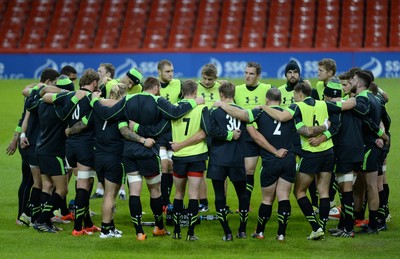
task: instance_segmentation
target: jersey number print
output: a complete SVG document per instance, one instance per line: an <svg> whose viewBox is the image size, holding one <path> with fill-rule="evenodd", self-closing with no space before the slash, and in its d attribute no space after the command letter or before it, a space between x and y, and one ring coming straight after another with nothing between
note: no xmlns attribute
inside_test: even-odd
<svg viewBox="0 0 400 259"><path fill-rule="evenodd" d="M233 117L228 114L226 115L226 119L228 119L228 122L227 129L231 131L239 129L241 125L241 121L236 118Z"/></svg>

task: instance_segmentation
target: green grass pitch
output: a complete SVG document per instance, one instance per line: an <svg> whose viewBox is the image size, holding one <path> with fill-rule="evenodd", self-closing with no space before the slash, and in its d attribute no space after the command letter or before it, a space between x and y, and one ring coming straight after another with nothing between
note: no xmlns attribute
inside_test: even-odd
<svg viewBox="0 0 400 259"><path fill-rule="evenodd" d="M393 219L388 224L388 231L371 236L357 236L353 239L334 238L327 235L323 241L307 241L306 237L312 230L291 194L292 214L287 231L287 239L285 243L279 243L275 239L277 229L276 202L270 220L267 225L264 240L254 240L250 236L256 225L258 208L261 198L260 188L258 179L259 173L256 174L256 183L251 203L252 210L250 214L247 231L249 238L242 240L236 239L232 242L225 242L221 239L223 232L218 221L203 221L195 230L200 239L196 242L187 242L183 240L174 240L170 237L151 237L151 227L143 227L149 238L144 242L135 240L134 228L130 220L128 201L117 200L117 213L115 217L116 226L124 232L123 237L119 239L100 239L98 235L75 237L71 236L72 224L63 225L64 231L56 234L38 233L32 229L15 225L17 210L17 193L21 177L19 153L7 157L5 150L11 140L13 132L21 114L23 99L21 94L22 88L33 80L0 80L0 93L3 97L0 121L0 173L1 177L0 198L0 258L128 258L161 258L165 257L182 258L338 258L398 258L400 240L399 195L400 177L396 168L400 168L398 137L400 112L400 104L397 99L400 85L400 79L377 79L377 83L389 94L390 100L387 107L392 119L392 146L388 159L387 172L390 188L390 211ZM142 221L153 221L152 214L150 209L148 191L143 188L142 199L144 213ZM101 200L91 200L91 209L98 214L92 218L97 226L101 224ZM232 184L228 193L228 203L233 210L238 207ZM232 230L235 234L238 226L238 215L232 214L229 219ZM209 190L210 214L215 212L212 187L209 182ZM71 182L68 200L74 198L73 180ZM283 80L266 80L264 82L271 82L276 86L283 84ZM336 227L337 221L328 221L328 228ZM236 80L238 84L243 80Z"/></svg>

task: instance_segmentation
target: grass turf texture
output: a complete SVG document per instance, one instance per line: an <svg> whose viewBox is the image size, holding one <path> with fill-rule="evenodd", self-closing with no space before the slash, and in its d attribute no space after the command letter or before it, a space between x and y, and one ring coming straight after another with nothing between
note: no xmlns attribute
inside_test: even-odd
<svg viewBox="0 0 400 259"><path fill-rule="evenodd" d="M398 139L396 133L399 132L400 104L397 100L399 79L378 79L377 83L389 94L390 100L387 107L392 119L392 147L388 159L387 173L390 187L390 212L393 220L388 223L388 231L369 236L357 236L353 239L335 238L327 235L324 241L308 241L305 237L311 233L311 228L299 208L292 194L291 197L292 213L288 227L286 243L281 243L275 240L277 228L277 202L275 202L272 216L266 227L264 240L251 239L250 234L254 231L257 221L258 208L261 198L259 182L259 172L256 173L254 190L251 203L252 211L249 216L247 231L248 237L245 241L234 238L233 242L222 242L223 231L218 221L203 221L195 231L200 240L195 242L187 242L183 240L174 240L170 237L152 237L152 227L143 227L149 238L143 242L136 240L133 226L130 220L128 201L117 200L117 213L115 217L116 226L124 232L121 239L100 239L97 234L90 236L75 237L71 235L73 224L61 225L65 230L55 234L39 233L30 228L15 225L17 210L17 193L21 178L19 153L9 157L4 153L11 139L14 129L20 116L23 102L21 91L31 80L0 80L0 93L3 97L2 104L0 130L0 172L2 181L0 191L0 258L67 258L76 257L83 258L142 257L207 258L252 258L259 257L286 258L290 257L303 258L381 258L397 258L400 240L399 223L399 185L400 178L396 168L400 168ZM153 221L149 203L148 191L144 188L142 192L143 216L143 221ZM98 227L101 223L101 199L90 200L92 210L98 214L92 219ZM227 201L233 211L238 205L233 186L230 184ZM208 182L210 211L204 214L215 214L212 184ZM238 214L231 214L229 218L231 228L235 236L238 226ZM73 199L75 194L73 181L70 181L68 199ZM284 80L263 80L277 86L283 85ZM327 229L336 227L338 221L329 221ZM186 237L186 228L182 228L182 235ZM242 79L233 83L243 83Z"/></svg>

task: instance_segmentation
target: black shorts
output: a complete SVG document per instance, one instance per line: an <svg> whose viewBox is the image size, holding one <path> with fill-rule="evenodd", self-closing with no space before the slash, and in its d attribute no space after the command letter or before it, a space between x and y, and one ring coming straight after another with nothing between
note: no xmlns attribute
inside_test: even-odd
<svg viewBox="0 0 400 259"><path fill-rule="evenodd" d="M260 156L260 147L253 141L246 141L245 144L246 145L245 148L244 156L247 157L256 157Z"/></svg>
<svg viewBox="0 0 400 259"><path fill-rule="evenodd" d="M29 163L30 166L39 166L39 162L36 154L36 145L31 145L33 146L29 146L29 148L25 149L28 151Z"/></svg>
<svg viewBox="0 0 400 259"><path fill-rule="evenodd" d="M66 158L70 167L74 168L77 167L77 163L81 163L80 164L88 167L95 168L95 150L93 145L67 145L66 150Z"/></svg>
<svg viewBox="0 0 400 259"><path fill-rule="evenodd" d="M41 174L52 176L66 175L65 164L65 159L62 157L53 156L37 155L41 172Z"/></svg>
<svg viewBox="0 0 400 259"><path fill-rule="evenodd" d="M335 164L335 168L334 170L335 174L346 174L352 172L356 172L356 173L361 171L362 162L352 162L354 163L349 162L347 163L339 163Z"/></svg>
<svg viewBox="0 0 400 259"><path fill-rule="evenodd" d="M209 165L207 171L207 178L214 180L219 180L224 181L228 176L232 182L241 181L245 181L246 179L246 174L244 166L242 167L233 167L223 166L213 165Z"/></svg>
<svg viewBox="0 0 400 259"><path fill-rule="evenodd" d="M161 172L161 167L160 160L159 156L153 156L149 158L138 159L134 159L129 157L123 157L123 163L125 170L126 173L130 173L138 171L141 176L148 177L153 177L159 175Z"/></svg>
<svg viewBox="0 0 400 259"><path fill-rule="evenodd" d="M122 162L122 158L119 156L108 154L107 155L103 154L96 154L95 165L98 181L104 183L105 179L113 183L120 184L122 184L123 179L124 175L124 168Z"/></svg>
<svg viewBox="0 0 400 259"><path fill-rule="evenodd" d="M294 153L289 153L286 157L282 159L276 158L266 160L266 163L262 166L260 175L260 179L261 187L266 187L270 186L276 182L280 178L281 178L291 183L294 183L296 172L296 159Z"/></svg>
<svg viewBox="0 0 400 259"><path fill-rule="evenodd" d="M331 172L332 174L334 167L334 155L335 154L331 153L329 154L325 154L320 156L308 157L303 157L300 161L299 172L307 174L316 174L322 172Z"/></svg>
<svg viewBox="0 0 400 259"><path fill-rule="evenodd" d="M362 172L367 172L382 171L381 169L382 163L381 158L382 154L382 150L375 146L365 146L364 149L364 159L362 167Z"/></svg>
<svg viewBox="0 0 400 259"><path fill-rule="evenodd" d="M158 143L160 147L166 147L167 150L172 150L170 143L172 140L172 131L169 131L159 136L157 140L157 145Z"/></svg>
<svg viewBox="0 0 400 259"><path fill-rule="evenodd" d="M187 177L188 172L199 172L203 173L206 169L206 162L204 161L197 161L185 163L178 163L174 161L173 166L173 172L179 177L183 177L181 178Z"/></svg>

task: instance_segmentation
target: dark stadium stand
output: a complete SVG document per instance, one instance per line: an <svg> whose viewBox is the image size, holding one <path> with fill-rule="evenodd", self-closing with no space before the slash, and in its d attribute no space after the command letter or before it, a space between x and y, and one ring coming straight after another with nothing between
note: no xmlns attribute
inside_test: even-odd
<svg viewBox="0 0 400 259"><path fill-rule="evenodd" d="M279 49L283 48L306 49L381 48L400 47L400 0L238 0L7 0L1 0L0 5L0 50L19 50L23 51L48 50L103 50L167 49L174 50L197 49L218 49L222 50L243 49Z"/></svg>

